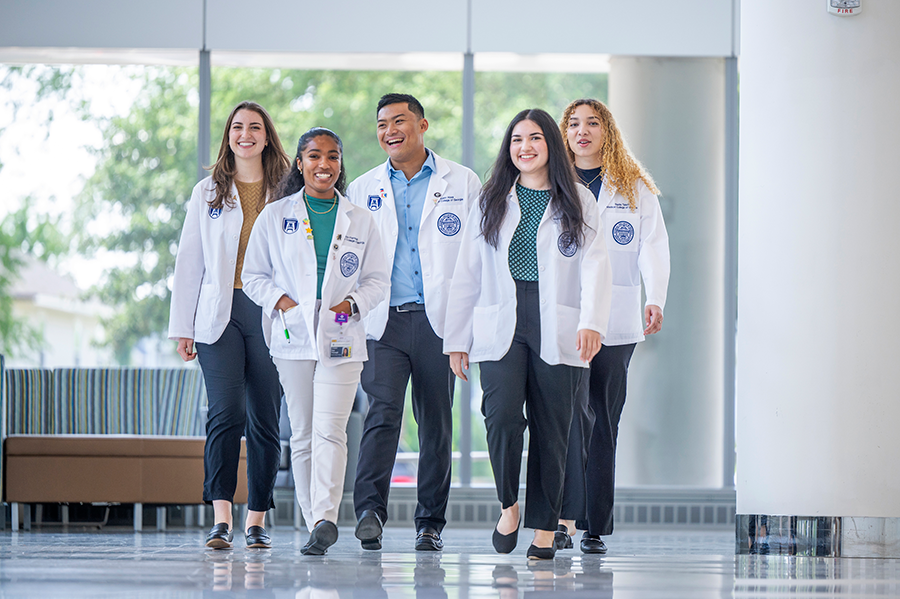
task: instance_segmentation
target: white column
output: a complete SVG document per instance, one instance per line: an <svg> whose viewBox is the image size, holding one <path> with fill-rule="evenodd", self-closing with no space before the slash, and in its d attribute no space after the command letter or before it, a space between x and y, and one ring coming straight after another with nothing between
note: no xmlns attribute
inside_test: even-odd
<svg viewBox="0 0 900 599"><path fill-rule="evenodd" d="M616 57L611 60L609 96L611 110L631 149L653 176L661 191L661 203L670 239L672 272L662 332L637 345L629 372L628 394L620 426L617 462L617 486L655 485L722 486L723 443L723 319L725 178L725 58L646 58Z"/></svg>
<svg viewBox="0 0 900 599"><path fill-rule="evenodd" d="M900 163L900 37L895 32L900 19L900 3L893 0L862 0L862 14L843 18L827 13L825 0L782 1L756 0L741 3L741 164L736 433L737 437L737 514L843 518L843 534L861 518L900 518L900 449L898 388L900 384L900 327L895 306L900 290L900 204L895 174ZM882 532L893 525L883 521Z"/></svg>

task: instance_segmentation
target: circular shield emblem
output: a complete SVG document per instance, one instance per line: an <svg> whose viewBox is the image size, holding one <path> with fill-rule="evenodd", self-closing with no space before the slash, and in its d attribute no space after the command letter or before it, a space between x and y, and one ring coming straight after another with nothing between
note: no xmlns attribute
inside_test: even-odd
<svg viewBox="0 0 900 599"><path fill-rule="evenodd" d="M624 221L620 221L613 226L612 231L613 238L619 245L627 245L634 239L634 229L630 222Z"/></svg>
<svg viewBox="0 0 900 599"><path fill-rule="evenodd" d="M217 219L221 216L222 210L221 208L214 208L210 207L208 211L210 219Z"/></svg>
<svg viewBox="0 0 900 599"><path fill-rule="evenodd" d="M349 277L357 271L359 264L359 259L357 255L351 252L347 252L340 258L340 266L341 272L344 277Z"/></svg>
<svg viewBox="0 0 900 599"><path fill-rule="evenodd" d="M447 212L443 214L438 218L437 223L438 230L445 236L454 236L461 230L461 220L456 214Z"/></svg>
<svg viewBox="0 0 900 599"><path fill-rule="evenodd" d="M570 234L566 232L560 234L558 241L558 248L562 255L566 257L571 257L575 255L577 248L574 237Z"/></svg>

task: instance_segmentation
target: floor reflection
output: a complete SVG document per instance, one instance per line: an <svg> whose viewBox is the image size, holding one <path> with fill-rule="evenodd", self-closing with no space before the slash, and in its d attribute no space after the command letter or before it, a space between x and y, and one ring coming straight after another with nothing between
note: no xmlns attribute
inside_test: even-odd
<svg viewBox="0 0 900 599"><path fill-rule="evenodd" d="M526 543L510 555L498 555L490 548L490 530L446 530L443 553L414 552L412 530L387 528L383 552L362 552L349 529L342 529L340 541L323 557L302 556L300 552L307 535L289 530L273 530L274 550L238 549L229 552L202 549L204 531L192 530L161 533L95 532L55 529L19 533L0 532L0 598L15 597L168 597L191 598L264 597L298 599L351 599L413 597L427 599L491 597L500 599L556 597L629 598L816 597L900 597L900 559L860 560L774 556L734 556L734 532L667 532L623 531L606 539L611 551L605 556L586 556L575 550L561 551L553 561L530 562L525 556Z"/></svg>

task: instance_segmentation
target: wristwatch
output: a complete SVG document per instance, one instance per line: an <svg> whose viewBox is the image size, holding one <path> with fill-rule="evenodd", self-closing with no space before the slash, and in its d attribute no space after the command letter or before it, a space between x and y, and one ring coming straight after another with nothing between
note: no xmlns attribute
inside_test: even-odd
<svg viewBox="0 0 900 599"><path fill-rule="evenodd" d="M347 296L345 299L350 305L350 311L351 309L350 315L353 316L358 315L359 311L357 304L351 296Z"/></svg>

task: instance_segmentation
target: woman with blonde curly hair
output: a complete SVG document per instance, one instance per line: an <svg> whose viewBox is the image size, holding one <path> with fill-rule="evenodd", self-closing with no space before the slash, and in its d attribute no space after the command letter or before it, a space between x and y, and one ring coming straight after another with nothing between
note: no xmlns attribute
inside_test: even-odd
<svg viewBox="0 0 900 599"><path fill-rule="evenodd" d="M559 123L568 156L574 165L578 179L598 200L613 274L613 295L607 335L602 348L591 362L590 377L584 378L589 388L581 390L571 426L562 514L555 543L559 549L573 547L571 537L577 528L585 531L581 541L583 553L607 553L601 536L612 534L615 475L615 454L618 425L626 397L627 370L637 342L661 330L669 273L668 237L657 196L659 192L651 177L630 152L608 107L596 99L578 99L567 106ZM640 306L642 278L647 297L642 323Z"/></svg>

